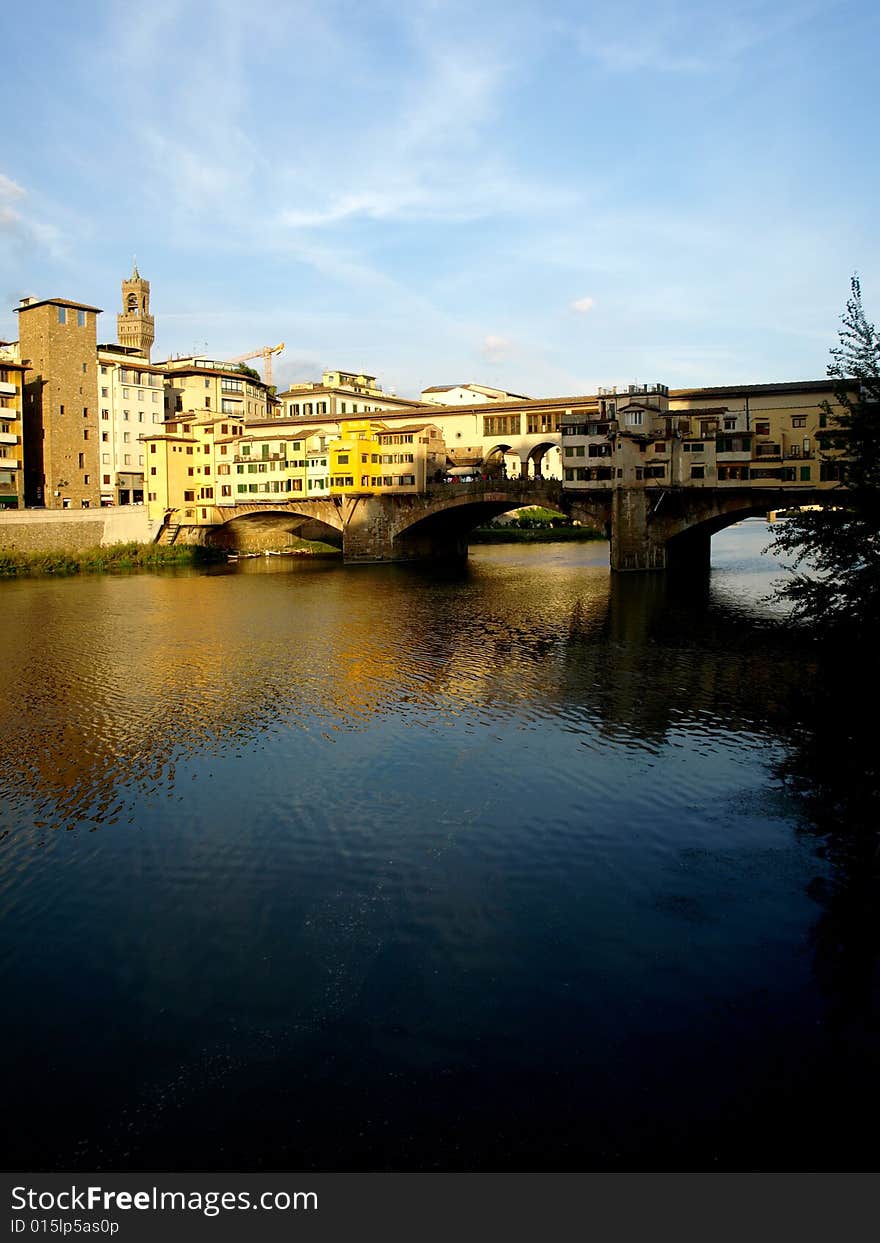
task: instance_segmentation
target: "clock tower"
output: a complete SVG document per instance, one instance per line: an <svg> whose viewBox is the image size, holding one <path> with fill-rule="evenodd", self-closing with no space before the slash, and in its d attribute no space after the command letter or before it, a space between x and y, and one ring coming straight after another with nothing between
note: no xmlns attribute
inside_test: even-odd
<svg viewBox="0 0 880 1243"><path fill-rule="evenodd" d="M135 262L131 278L122 281L122 298L123 312L117 316L117 337L120 345L136 348L149 362L150 352L155 336L153 316L149 314L150 284L140 276Z"/></svg>

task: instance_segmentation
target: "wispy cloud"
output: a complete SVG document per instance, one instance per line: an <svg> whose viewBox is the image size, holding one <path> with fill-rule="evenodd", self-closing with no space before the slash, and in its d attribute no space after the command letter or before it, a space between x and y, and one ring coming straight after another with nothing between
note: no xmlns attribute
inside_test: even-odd
<svg viewBox="0 0 880 1243"><path fill-rule="evenodd" d="M595 301L593 297L587 296L574 300L570 305L570 309L577 314L582 315L586 315L594 309Z"/></svg>
<svg viewBox="0 0 880 1243"><path fill-rule="evenodd" d="M644 0L626 0L622 3L591 5L586 16L572 23L563 23L584 56L614 73L704 74L723 69L729 72L732 65L762 45L773 45L798 26L811 22L825 7L816 0L806 2L787 0L770 9L758 0L732 0L724 5L693 6L679 1L660 5Z"/></svg>
<svg viewBox="0 0 880 1243"><path fill-rule="evenodd" d="M28 197L25 188L6 174L0 173L0 232L10 245L25 251L40 250L52 254L59 252L61 236L59 229L28 208L26 201Z"/></svg>

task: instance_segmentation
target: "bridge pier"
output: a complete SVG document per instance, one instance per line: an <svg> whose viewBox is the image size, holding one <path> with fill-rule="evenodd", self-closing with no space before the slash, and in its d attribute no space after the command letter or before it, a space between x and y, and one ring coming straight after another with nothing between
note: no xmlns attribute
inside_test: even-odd
<svg viewBox="0 0 880 1243"><path fill-rule="evenodd" d="M653 499L644 489L618 487L612 494L611 515L611 568L615 571L636 571L663 570L667 568L667 548L665 539L658 539L650 521Z"/></svg>
<svg viewBox="0 0 880 1243"><path fill-rule="evenodd" d="M365 496L350 499L344 506L343 555L346 563L366 563L462 559L467 557L467 539L456 524L447 522L428 522L415 525L412 529L399 530L400 510L388 496ZM410 504L417 506L421 498L407 498Z"/></svg>

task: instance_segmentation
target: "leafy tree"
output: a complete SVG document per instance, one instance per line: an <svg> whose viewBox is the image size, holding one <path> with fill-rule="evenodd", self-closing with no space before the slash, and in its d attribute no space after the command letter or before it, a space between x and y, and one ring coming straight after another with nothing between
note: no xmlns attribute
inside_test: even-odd
<svg viewBox="0 0 880 1243"><path fill-rule="evenodd" d="M836 409L828 402L823 403L825 427L819 438L823 461L838 472L838 482L825 508L796 513L781 526L770 549L794 560L791 576L778 588L777 597L792 602L796 614L819 630L846 629L865 635L880 621L880 338L864 314L859 280L854 275L836 348L832 348L828 374L835 382Z"/></svg>
<svg viewBox="0 0 880 1243"><path fill-rule="evenodd" d="M262 383L262 378L257 370L250 366L244 363L238 363L236 370L241 374L247 376L261 383Z"/></svg>

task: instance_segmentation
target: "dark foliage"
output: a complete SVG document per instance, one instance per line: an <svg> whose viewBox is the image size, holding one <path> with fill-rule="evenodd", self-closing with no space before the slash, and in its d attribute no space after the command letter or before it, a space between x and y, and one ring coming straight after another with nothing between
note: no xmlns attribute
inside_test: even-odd
<svg viewBox="0 0 880 1243"><path fill-rule="evenodd" d="M839 470L840 478L826 507L798 513L782 525L771 547L776 552L793 559L794 569L777 594L793 603L796 615L820 631L832 630L868 636L880 621L880 339L863 311L859 280L854 276L839 336L839 345L832 350L828 373L835 381L836 406L824 403L826 429L820 440L823 460Z"/></svg>

